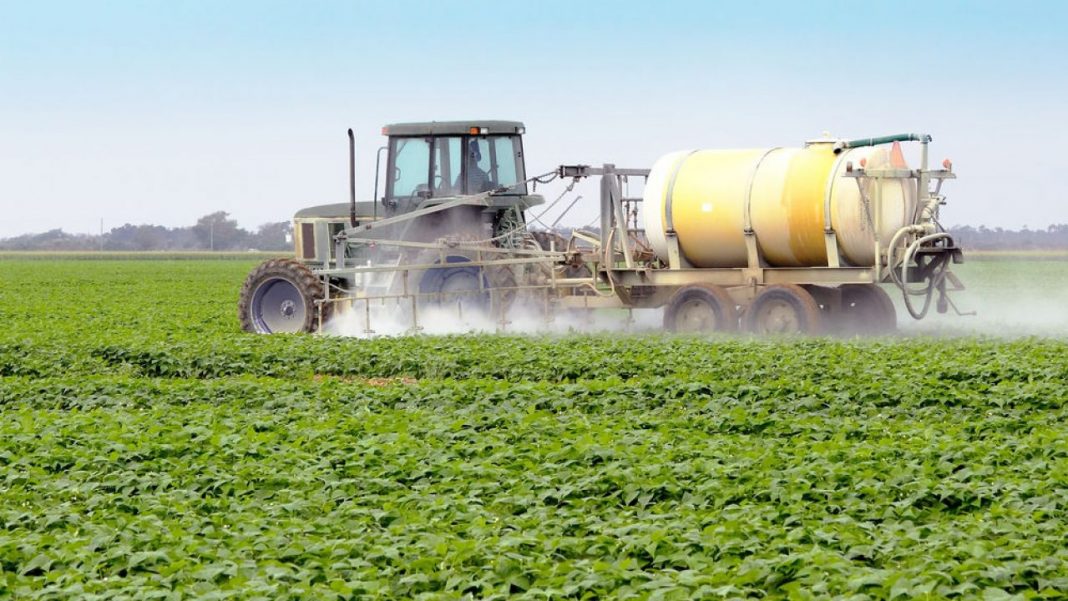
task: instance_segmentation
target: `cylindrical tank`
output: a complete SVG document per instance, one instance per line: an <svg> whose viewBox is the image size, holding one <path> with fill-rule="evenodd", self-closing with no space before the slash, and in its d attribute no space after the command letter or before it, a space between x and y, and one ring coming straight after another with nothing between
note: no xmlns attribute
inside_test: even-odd
<svg viewBox="0 0 1068 601"><path fill-rule="evenodd" d="M903 226L911 222L915 207L915 190L906 179L864 179L867 202L861 194L856 179L844 177L847 162L870 169L889 168L908 169L899 146L863 147L833 153L833 140L819 140L800 148L680 151L663 156L652 166L643 197L643 218L647 236L656 255L666 261L668 256L667 232L675 230L682 254L695 267L744 267L747 263L745 229L753 231L765 260L773 267L827 266L825 231L828 224L836 234L841 258L849 265L866 266L874 265L874 228L878 222L880 239L886 241ZM877 194L881 194L881 219L876 219L874 203Z"/></svg>

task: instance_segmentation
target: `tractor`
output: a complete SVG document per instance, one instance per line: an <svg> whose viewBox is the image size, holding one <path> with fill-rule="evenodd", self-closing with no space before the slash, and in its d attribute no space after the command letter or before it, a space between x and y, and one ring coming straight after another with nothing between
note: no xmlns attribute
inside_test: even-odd
<svg viewBox="0 0 1068 601"><path fill-rule="evenodd" d="M239 316L243 330L260 333L314 332L343 305L331 299L361 297L417 299L420 304L464 303L468 310L481 311L513 301L521 277L541 270L502 260L478 260L489 254L500 257L522 248L541 248L526 229L525 210L544 202L543 197L530 193L521 140L526 128L518 121L452 121L391 124L381 129L388 141L377 153L373 201L355 201L355 138L349 129L350 171L350 202L307 207L293 216L295 257L264 261L249 274L240 293ZM385 154L385 188L379 193L383 150Z"/></svg>

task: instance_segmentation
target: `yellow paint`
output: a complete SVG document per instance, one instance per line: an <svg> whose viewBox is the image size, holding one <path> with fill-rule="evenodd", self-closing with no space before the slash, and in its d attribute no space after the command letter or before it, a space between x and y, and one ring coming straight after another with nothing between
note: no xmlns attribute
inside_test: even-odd
<svg viewBox="0 0 1068 601"><path fill-rule="evenodd" d="M743 207L737 200L745 196L748 180L738 175L750 172L753 164L762 152L758 150L703 150L691 155L682 162L675 178L672 193L672 219L683 253L691 263L704 267L730 267L745 261L745 249L742 229ZM706 244L707 240L715 240L716 244Z"/></svg>
<svg viewBox="0 0 1068 601"><path fill-rule="evenodd" d="M860 148L835 156L831 143L816 143L803 148L728 150L707 150L673 153L654 164L646 190L645 205L651 212L646 214L645 226L652 247L662 259L667 255L666 233L673 224L683 256L696 267L742 267L748 263L745 244L746 202L749 198L749 221L764 259L773 267L827 266L825 235L825 207L829 178L836 177L831 199L832 225L838 234L840 253L846 262L856 265L872 265L874 236L855 180L842 176L846 159L857 165L868 156L874 164L903 163L899 149L892 160L887 149ZM882 182L883 209L881 237L886 240L909 219L916 201L899 180ZM871 184L868 193L871 198L875 185Z"/></svg>
<svg viewBox="0 0 1068 601"><path fill-rule="evenodd" d="M759 198L753 208L756 213L771 210L782 219L782 225L769 233L781 232L785 236L790 253L778 253L775 248L765 247L766 258L777 265L790 266L803 266L825 264L827 259L823 233L824 225L824 201L827 179L835 159L829 144L812 145L797 152L788 166L779 206L775 207L773 198Z"/></svg>

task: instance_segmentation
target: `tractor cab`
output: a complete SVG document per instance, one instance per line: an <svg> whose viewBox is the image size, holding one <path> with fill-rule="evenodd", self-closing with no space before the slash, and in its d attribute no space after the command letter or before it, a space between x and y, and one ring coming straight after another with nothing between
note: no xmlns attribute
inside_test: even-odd
<svg viewBox="0 0 1068 601"><path fill-rule="evenodd" d="M521 137L525 130L522 123L507 121L458 121L396 124L385 126L382 133L389 137L385 189L381 201L387 214L405 213L423 206L427 200L479 194L493 191L506 204L513 204L517 198L528 195Z"/></svg>
<svg viewBox="0 0 1068 601"><path fill-rule="evenodd" d="M477 198L477 202L360 235L382 239L428 241L452 234L469 239L489 239L525 225L524 211L543 202L543 198L529 193L521 136L526 132L523 123L514 121L477 120L391 124L382 128L382 134L387 136L385 164L377 163L373 201L319 205L300 210L294 217L294 244L297 258L308 264L329 265L336 260L335 238L347 229L386 219L392 220L409 213L466 197Z"/></svg>

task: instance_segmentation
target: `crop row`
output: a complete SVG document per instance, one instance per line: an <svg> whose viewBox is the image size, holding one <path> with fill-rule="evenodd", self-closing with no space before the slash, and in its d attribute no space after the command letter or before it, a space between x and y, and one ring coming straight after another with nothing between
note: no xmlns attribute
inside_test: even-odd
<svg viewBox="0 0 1068 601"><path fill-rule="evenodd" d="M1004 381L1062 381L1068 378L1068 345L1059 342L1028 340L1014 341L923 338L845 343L826 340L770 341L606 335L525 337L501 335L385 338L370 340L300 336L269 336L230 335L199 341L192 337L182 341L124 340L117 342L17 339L0 342L0 376L51 377L109 373L150 377L205 378L245 375L304 377L315 375L434 378L499 378L511 380L562 381L703 375L724 379L748 379L761 386L784 379L811 379L819 382L857 379L919 384L924 388L941 388L941 382L964 382L980 391Z"/></svg>
<svg viewBox="0 0 1068 601"><path fill-rule="evenodd" d="M209 593L387 598L429 595L435 598L661 596L786 596L801 590L817 596L832 594L974 596L986 590L1052 597L1068 588L1065 515L1068 481L1068 443L1062 433L1065 405L989 406L982 411L935 404L888 405L798 388L779 396L664 381L545 384L486 381L373 384L334 378L304 381L271 379L159 380L102 378L76 383L6 380L0 459L3 464L0 553L11 593L36 591L60 598L92 593L199 595Z"/></svg>
<svg viewBox="0 0 1068 601"><path fill-rule="evenodd" d="M1058 341L914 337L870 341L713 339L651 336L455 336L360 340L304 336L250 336L237 331L233 303L247 265L237 261L13 262L0 265L0 470L0 598L172 599L191 598L451 599L930 598L1064 598L1068 591L1068 345Z"/></svg>

